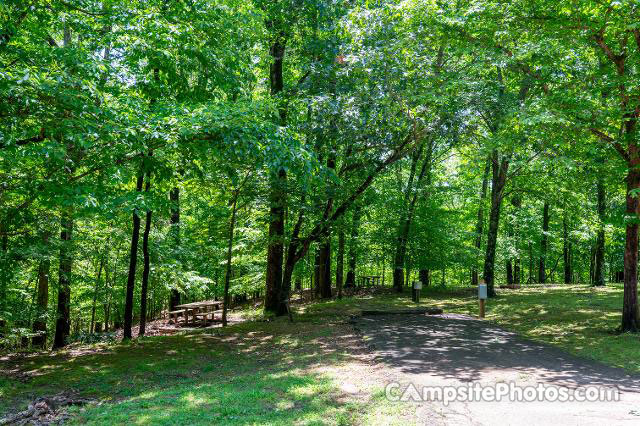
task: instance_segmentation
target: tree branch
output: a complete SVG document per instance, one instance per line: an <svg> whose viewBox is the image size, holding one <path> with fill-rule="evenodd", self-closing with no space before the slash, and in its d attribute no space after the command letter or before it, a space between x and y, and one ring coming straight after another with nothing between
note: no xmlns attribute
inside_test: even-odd
<svg viewBox="0 0 640 426"><path fill-rule="evenodd" d="M622 145L613 138L605 133L597 129L593 128L589 128L590 132L596 136L601 140L613 146L616 150L622 157L627 163L630 159L629 155Z"/></svg>
<svg viewBox="0 0 640 426"><path fill-rule="evenodd" d="M307 252L311 244L326 233L330 225L343 215L347 210L355 201L372 183L375 177L389 166L397 161L409 152L411 148L416 146L411 144L412 141L416 142L420 138L414 138L413 130L394 151L391 155L390 155L373 170L350 196L344 201L341 204L327 220L317 223L309 234L302 242L295 256L296 262L302 258Z"/></svg>
<svg viewBox="0 0 640 426"><path fill-rule="evenodd" d="M604 28L593 36L596 43L610 60L611 60L616 67L617 71L619 75L623 75L624 73L625 54L616 55L606 43L604 39Z"/></svg>
<svg viewBox="0 0 640 426"><path fill-rule="evenodd" d="M40 133L36 136L16 141L15 145L19 146L23 146L32 143L44 141L46 138L45 132L44 128L40 128ZM9 145L6 143L4 143L0 145L0 149L3 149L8 147Z"/></svg>

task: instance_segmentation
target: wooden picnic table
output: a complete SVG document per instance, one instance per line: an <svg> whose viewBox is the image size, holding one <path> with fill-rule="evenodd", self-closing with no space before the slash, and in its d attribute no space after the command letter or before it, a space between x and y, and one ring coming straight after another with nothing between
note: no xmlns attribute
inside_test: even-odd
<svg viewBox="0 0 640 426"><path fill-rule="evenodd" d="M223 301L207 300L208 301L203 301L188 303L180 305L176 305L176 308L182 309L185 311L184 316L184 320L186 324L188 324L190 315L192 318L192 322L195 322L197 316L204 315L204 323L206 324L207 319L210 312L212 321L215 319L214 311L219 308L223 306Z"/></svg>
<svg viewBox="0 0 640 426"><path fill-rule="evenodd" d="M372 283L375 287L375 285L380 285L380 282L381 276L376 275L372 275L370 276L360 276L361 286L364 287L366 281L366 287L370 287Z"/></svg>

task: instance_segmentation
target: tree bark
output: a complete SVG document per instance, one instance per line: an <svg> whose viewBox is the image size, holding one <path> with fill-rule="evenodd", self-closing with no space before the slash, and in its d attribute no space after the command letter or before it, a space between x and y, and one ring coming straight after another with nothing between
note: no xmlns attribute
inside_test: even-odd
<svg viewBox="0 0 640 426"><path fill-rule="evenodd" d="M547 200L544 201L543 214L542 234L541 245L541 254L539 259L538 282L542 284L546 283L546 260L548 245L549 216L549 204Z"/></svg>
<svg viewBox="0 0 640 426"><path fill-rule="evenodd" d="M73 227L73 211L69 208L65 208L61 215L61 241L59 257L59 279L57 305L56 327L53 348L58 349L64 347L66 343L66 339L69 335L70 331L70 288L72 268L72 250L71 243Z"/></svg>
<svg viewBox="0 0 640 426"><path fill-rule="evenodd" d="M5 330L7 323L5 316L7 313L7 292L10 273L9 270L8 237L4 223L0 223L0 231L2 232L1 241L1 250L0 254L1 258L0 260L1 264L0 277L0 337L4 337Z"/></svg>
<svg viewBox="0 0 640 426"><path fill-rule="evenodd" d="M495 275L495 260L497 239L501 206L503 197L509 163L507 157L500 158L498 151L494 149L491 156L492 170L491 204L487 242L483 277L487 286L488 297L496 297L494 281Z"/></svg>
<svg viewBox="0 0 640 426"><path fill-rule="evenodd" d="M47 252L40 263L38 271L38 288L36 301L36 316L33 325L33 331L36 335L32 339L32 347L44 348L46 346L47 336L47 316L49 285L50 262ZM48 241L49 235L46 233L43 234L43 242L45 247L48 247Z"/></svg>
<svg viewBox="0 0 640 426"><path fill-rule="evenodd" d="M510 286L514 284L514 280L513 263L511 258L508 258L506 262L506 274L507 284Z"/></svg>
<svg viewBox="0 0 640 426"><path fill-rule="evenodd" d="M569 239L568 226L566 211L563 220L563 251L564 273L564 283L569 285L572 281L572 269L570 253L571 249L571 243Z"/></svg>
<svg viewBox="0 0 640 426"><path fill-rule="evenodd" d="M291 276L296 263L306 255L312 243L322 239L328 237L331 227L337 220L341 218L344 214L371 185L375 178L380 173L403 156L411 145L410 143L414 138L407 136L383 161L378 163L375 167L352 193L334 210L332 204L333 199L331 197L327 202L323 219L315 224L307 236L304 238L299 238L299 232L300 218L294 229L296 230L291 239L286 261L284 279L279 280L281 284L279 303L280 308L276 312L278 316L288 312L288 297L290 290ZM279 273L282 274L281 268Z"/></svg>
<svg viewBox="0 0 640 426"><path fill-rule="evenodd" d="M66 340L70 333L70 288L72 268L72 251L71 242L73 227L73 209L69 207L62 210L61 217L61 238L59 268L59 279L56 324L56 328L54 339L53 349L61 348L65 346ZM75 169L74 160L74 150L72 145L67 145L66 150L66 158L70 164L66 167L67 175L71 176ZM65 25L63 31L63 44L65 48L70 47L72 35L70 27Z"/></svg>
<svg viewBox="0 0 640 426"><path fill-rule="evenodd" d="M95 318L97 301L98 295L101 276L104 265L105 257L107 255L108 247L108 239L107 241L107 247L105 248L105 252L101 257L99 263L98 273L96 279L94 287L94 292L92 304L91 317L90 325L89 329L89 333L93 333L94 331Z"/></svg>
<svg viewBox="0 0 640 426"><path fill-rule="evenodd" d="M360 223L361 206L358 203L353 210L352 225L349 248L348 265L348 270L345 283L345 288L355 288L356 272L357 260L358 242L358 238Z"/></svg>
<svg viewBox="0 0 640 426"><path fill-rule="evenodd" d="M138 209L134 207L133 216L133 226L131 242L129 265L128 276L126 290L124 316L124 322L123 339L127 340L132 338L133 308L133 300L135 285L135 280L140 229L140 225L141 219L138 213ZM138 192L142 192L143 179L144 175L141 170L137 178L136 191Z"/></svg>
<svg viewBox="0 0 640 426"><path fill-rule="evenodd" d="M637 192L640 188L640 153L635 145L630 145L630 158L627 176L626 213L627 218L626 231L626 239L624 259L624 277L623 308L621 330L624 332L636 332L640 331L640 316L638 310L637 281L638 249L638 233L639 205Z"/></svg>
<svg viewBox="0 0 640 426"><path fill-rule="evenodd" d="M521 278L521 264L520 241L521 236L520 230L520 226L517 214L516 216L516 222L513 226L513 233L515 237L515 242L516 256L513 262L513 284L518 287L520 286ZM516 209L516 213L522 206L522 198L519 196L514 196L512 200L512 204Z"/></svg>
<svg viewBox="0 0 640 426"><path fill-rule="evenodd" d="M286 309L282 301L284 242L285 209L287 197L286 192L287 173L283 168L279 168L272 179L270 194L270 206L269 239L267 253L266 287L264 308L266 312L274 313L278 315L284 314ZM271 97L277 98L280 118L280 125L286 125L286 103L278 97L284 88L283 66L286 47L286 38L284 33L280 32L272 42L269 51L271 58L269 73Z"/></svg>
<svg viewBox="0 0 640 426"><path fill-rule="evenodd" d="M314 281L315 285L313 291L313 298L320 298L321 278L322 261L321 256L321 248L322 247L318 246L315 251L314 260Z"/></svg>
<svg viewBox="0 0 640 426"><path fill-rule="evenodd" d="M534 281L534 271L533 250L533 246L531 240L530 240L528 244L529 260L528 281L529 284L532 284Z"/></svg>
<svg viewBox="0 0 640 426"><path fill-rule="evenodd" d="M595 268L593 285L598 286L605 286L604 271L605 241L605 234L604 225L606 204L605 203L606 195L603 177L600 174L597 184L597 210L599 222L598 229L595 252Z"/></svg>
<svg viewBox="0 0 640 426"><path fill-rule="evenodd" d="M173 235L174 243L174 251L177 257L179 256L180 246L180 205L179 200L180 196L179 187L172 188L169 195L171 206L170 217L171 231ZM180 305L181 295L177 288L172 288L170 292L169 306L169 310L172 311L176 310L176 306Z"/></svg>
<svg viewBox="0 0 640 426"><path fill-rule="evenodd" d="M232 268L232 257L233 243L235 227L237 206L238 190L235 190L233 195L232 204L232 214L230 220L227 253L227 257L224 288L223 309L222 318L223 326L227 326L227 312L230 302L229 291Z"/></svg>
<svg viewBox="0 0 640 426"><path fill-rule="evenodd" d="M321 243L319 249L319 281L320 297L324 299L330 298L332 297L331 280L331 247L330 238L328 235Z"/></svg>
<svg viewBox="0 0 640 426"><path fill-rule="evenodd" d="M478 252L480 252L482 245L482 238L484 223L485 200L487 193L489 172L491 168L492 155L489 155L486 160L485 168L484 170L481 190L479 202L476 226L476 231L475 246ZM475 262L472 271L472 286L478 286L478 272L476 264Z"/></svg>
<svg viewBox="0 0 640 426"><path fill-rule="evenodd" d="M280 170L277 177L274 178L271 186L270 205L269 240L267 254L266 288L265 301L265 311L273 313L277 315L281 313L282 309L280 298L283 279L284 233L284 229L286 194L286 171Z"/></svg>
<svg viewBox="0 0 640 426"><path fill-rule="evenodd" d="M417 178L414 185L413 178L409 179L407 190L405 197L405 212L399 226L399 230L395 256L394 259L394 278L393 285L396 292L402 292L404 283L402 270L405 266L408 241L417 202L423 180L427 176L427 184L430 185L431 181L430 177L433 149L433 140L429 139L427 143L427 151ZM415 164L419 162L424 145L422 145L414 158L416 159L412 163L412 173L415 173Z"/></svg>
<svg viewBox="0 0 640 426"><path fill-rule="evenodd" d="M402 292L404 284L404 276L405 260L408 230L408 223L407 223L409 199L413 191L413 184L418 163L424 149L424 145L421 145L419 150L415 152L412 157L411 166L403 201L401 215L398 229L398 233L393 268L393 287L398 292Z"/></svg>
<svg viewBox="0 0 640 426"><path fill-rule="evenodd" d="M331 271L331 243L330 228L327 228L324 234L324 238L320 245L320 259L321 263L320 270L320 296L324 299L332 298ZM333 196L329 194L325 207L323 215L323 221L327 220L333 208ZM331 151L328 157L327 164L327 168L335 171L336 159L334 151Z"/></svg>
<svg viewBox="0 0 640 426"><path fill-rule="evenodd" d="M420 269L419 272L419 279L421 283L422 281L423 287L428 287L430 284L430 270L428 269Z"/></svg>
<svg viewBox="0 0 640 426"><path fill-rule="evenodd" d="M336 268L336 280L337 294L338 300L342 298L344 268L345 241L345 233L343 228L341 227L338 233L338 246Z"/></svg>
<svg viewBox="0 0 640 426"><path fill-rule="evenodd" d="M146 210L145 226L143 234L143 271L141 289L140 314L140 323L138 336L144 336L146 332L147 310L148 288L150 269L149 237L152 221L152 210ZM151 173L147 171L147 178L145 186L145 193L149 194L150 187Z"/></svg>

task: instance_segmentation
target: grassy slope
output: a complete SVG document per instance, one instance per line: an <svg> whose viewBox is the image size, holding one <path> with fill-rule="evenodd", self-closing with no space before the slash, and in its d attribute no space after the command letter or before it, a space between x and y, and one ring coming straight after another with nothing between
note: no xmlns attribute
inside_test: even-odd
<svg viewBox="0 0 640 426"><path fill-rule="evenodd" d="M353 298L308 305L301 308L295 324L284 321L243 323L209 334L147 338L137 342L102 347L100 352L69 351L52 356L29 357L21 361L19 369L33 377L25 382L0 377L0 413L16 407L22 407L36 396L54 394L63 390L72 390L84 396L102 400L107 403L78 411L76 422L102 424L113 423L168 424L223 422L227 424L277 424L406 423L408 406L390 404L382 396L384 380L372 374L368 380L349 340L351 330L343 321L363 308L382 308L414 306L406 294L400 297L392 295ZM577 355L588 357L640 372L640 337L628 334L618 335L610 332L618 325L622 291L619 285L596 290L578 285L552 288L535 288L501 292L499 297L488 302L487 318L531 338L558 345ZM477 302L470 293L459 292L455 295L435 289L426 289L421 304L442 306L447 312L476 314ZM358 380L356 376L365 381L359 385L367 391L357 397L345 394L339 387L344 378Z"/></svg>

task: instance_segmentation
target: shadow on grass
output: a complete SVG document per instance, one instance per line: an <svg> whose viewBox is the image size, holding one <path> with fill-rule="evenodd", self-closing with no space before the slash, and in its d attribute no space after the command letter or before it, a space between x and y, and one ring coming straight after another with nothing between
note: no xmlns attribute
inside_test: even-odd
<svg viewBox="0 0 640 426"><path fill-rule="evenodd" d="M0 383L0 413L25 409L27 404L37 397L65 391L101 401L101 405L75 409L74 422L94 424L201 424L218 423L231 424L352 423L354 413L369 411L366 405L374 403L368 398L346 398L332 378L317 371L314 367L336 365L350 361L355 355L349 351L349 341L354 338L351 328L339 323L316 323L308 319L292 324L279 320L269 323L245 323L225 329L189 335L146 338L126 344L115 345L98 353L73 356L69 353L31 357L20 361L20 372L30 378L25 382L10 379Z"/></svg>

